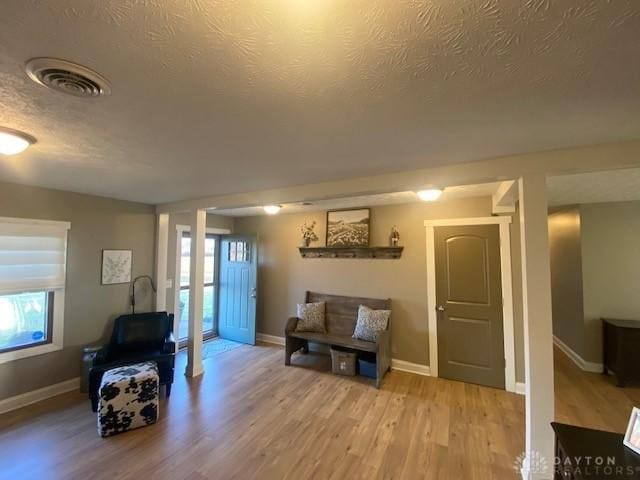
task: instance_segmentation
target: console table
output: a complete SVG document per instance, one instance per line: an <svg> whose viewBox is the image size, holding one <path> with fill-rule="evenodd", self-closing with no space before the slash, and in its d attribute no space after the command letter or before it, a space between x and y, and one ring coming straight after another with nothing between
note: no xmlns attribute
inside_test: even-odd
<svg viewBox="0 0 640 480"><path fill-rule="evenodd" d="M624 320L603 318L603 370L605 374L609 371L614 372L617 378L617 386L624 387L628 380L636 380L640 379L640 321L632 320Z"/></svg>
<svg viewBox="0 0 640 480"><path fill-rule="evenodd" d="M555 432L556 442L555 452L556 458L554 468L554 480L588 480L635 479L640 478L640 456L623 445L624 435L574 426L553 422L552 426Z"/></svg>

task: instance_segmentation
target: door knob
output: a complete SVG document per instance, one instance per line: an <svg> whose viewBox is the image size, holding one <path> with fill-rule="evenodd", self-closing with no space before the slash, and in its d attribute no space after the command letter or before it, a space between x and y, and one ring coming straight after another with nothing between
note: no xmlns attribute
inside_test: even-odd
<svg viewBox="0 0 640 480"><path fill-rule="evenodd" d="M250 297L252 298L256 298L257 295L256 288L253 288L251 291Z"/></svg>
<svg viewBox="0 0 640 480"><path fill-rule="evenodd" d="M436 310L440 312L444 312L446 310L444 306L442 305L440 305L436 307Z"/></svg>

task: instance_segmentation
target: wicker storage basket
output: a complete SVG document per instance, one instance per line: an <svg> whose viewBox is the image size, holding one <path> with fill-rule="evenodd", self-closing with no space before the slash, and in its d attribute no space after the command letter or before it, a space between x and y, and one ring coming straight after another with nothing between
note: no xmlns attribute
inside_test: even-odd
<svg viewBox="0 0 640 480"><path fill-rule="evenodd" d="M334 374L350 376L356 376L357 355L356 352L339 347L333 346L331 348L332 370Z"/></svg>

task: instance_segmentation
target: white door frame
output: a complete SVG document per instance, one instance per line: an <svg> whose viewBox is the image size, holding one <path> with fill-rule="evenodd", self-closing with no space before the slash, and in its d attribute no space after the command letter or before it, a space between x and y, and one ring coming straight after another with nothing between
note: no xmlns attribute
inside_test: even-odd
<svg viewBox="0 0 640 480"><path fill-rule="evenodd" d="M427 303L429 339L430 372L432 376L438 377L437 313L436 306L435 240L435 227L444 226L490 225L495 224L499 225L500 239L500 251L501 277L503 301L503 327L505 366L505 390L511 392L516 392L513 304L510 233L509 225L513 222L511 216L486 217L427 220L423 223L426 229L426 259L427 281Z"/></svg>
<svg viewBox="0 0 640 480"><path fill-rule="evenodd" d="M181 264L181 240L184 232L191 232L191 225L186 225L176 224L176 240L175 261L174 282L173 280L174 294L174 331L176 336L179 335L179 325L180 315L179 306ZM215 234L217 235L230 234L232 230L212 227L206 227L206 234ZM177 339L176 346L178 345L180 339Z"/></svg>

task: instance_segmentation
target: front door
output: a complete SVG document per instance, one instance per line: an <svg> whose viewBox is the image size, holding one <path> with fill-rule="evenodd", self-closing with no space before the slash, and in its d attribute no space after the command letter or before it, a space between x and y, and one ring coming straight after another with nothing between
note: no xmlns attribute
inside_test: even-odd
<svg viewBox="0 0 640 480"><path fill-rule="evenodd" d="M438 312L437 329L439 375L446 378L505 389L501 275L500 264L500 238L498 225L473 225L469 226L444 226L435 228L436 302Z"/></svg>
<svg viewBox="0 0 640 480"><path fill-rule="evenodd" d="M219 336L223 338L249 344L255 344L256 330L257 263L257 241L255 236L245 235L222 235L220 243L220 264L218 326Z"/></svg>

